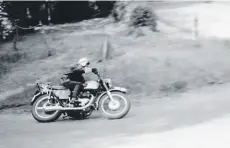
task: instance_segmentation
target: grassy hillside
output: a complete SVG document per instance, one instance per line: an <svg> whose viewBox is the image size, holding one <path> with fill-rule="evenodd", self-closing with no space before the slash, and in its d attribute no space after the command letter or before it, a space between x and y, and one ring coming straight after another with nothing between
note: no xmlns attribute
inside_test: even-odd
<svg viewBox="0 0 230 148"><path fill-rule="evenodd" d="M7 67L6 73L1 76L0 81L0 109L23 105L22 110L29 110L28 105L35 88L27 84L33 84L37 81L49 81L58 84L61 74L65 71L67 66L75 62L81 57L86 56L92 59L92 67L101 67L101 63L97 63L99 51L107 35L113 48L113 59L108 62L106 76L111 77L115 85L123 86L129 88L129 95L130 99L138 101L143 100L147 96L152 96L152 99L204 86L228 82L230 79L230 67L226 64L230 62L229 56L230 54L230 44L227 39L207 38L207 34L201 31L200 43L200 47L197 46L197 42L193 39L192 24L184 15L190 16L196 8L205 7L207 11L212 12L214 8L219 9L219 5L212 4L204 5L192 5L185 14L185 9L173 7L167 10L160 10L156 11L160 19L158 23L160 32L152 33L146 28L141 29L145 35L137 38L132 36L128 36L129 29L123 24L112 24L110 19L99 19L73 24L59 25L50 30L45 39L43 35L39 33L30 35L22 39L19 44L19 52L22 56L15 62L8 63L6 59L4 63ZM8 57L14 57L12 54L12 43L7 43L1 46L0 56L10 55ZM51 51L51 56L47 56L49 51Z"/></svg>

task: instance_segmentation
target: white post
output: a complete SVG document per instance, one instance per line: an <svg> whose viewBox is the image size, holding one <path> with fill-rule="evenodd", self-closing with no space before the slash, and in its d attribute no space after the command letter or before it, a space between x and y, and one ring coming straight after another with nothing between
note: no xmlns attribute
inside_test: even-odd
<svg viewBox="0 0 230 148"><path fill-rule="evenodd" d="M199 39L199 29L198 31L199 24L199 20L197 14L194 19L194 37L198 46L200 45L199 41L198 37Z"/></svg>
<svg viewBox="0 0 230 148"><path fill-rule="evenodd" d="M195 16L194 23L195 37L196 41L198 38L198 18L199 17Z"/></svg>
<svg viewBox="0 0 230 148"><path fill-rule="evenodd" d="M51 14L50 9L49 0L46 1L46 2L48 14L48 23L50 26L51 18Z"/></svg>
<svg viewBox="0 0 230 148"><path fill-rule="evenodd" d="M106 35L105 41L103 45L102 53L103 67L103 77L105 77L106 73L105 75L106 71L106 64L107 60L108 56L107 58L108 50L108 39Z"/></svg>

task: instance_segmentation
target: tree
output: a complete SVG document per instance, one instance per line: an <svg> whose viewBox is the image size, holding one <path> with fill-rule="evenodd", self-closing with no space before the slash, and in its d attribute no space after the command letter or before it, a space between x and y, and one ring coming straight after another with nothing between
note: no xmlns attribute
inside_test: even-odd
<svg viewBox="0 0 230 148"><path fill-rule="evenodd" d="M12 21L8 18L8 14L5 12L5 8L6 8L3 2L0 2L0 41L5 40L12 34L13 30L13 26Z"/></svg>
<svg viewBox="0 0 230 148"><path fill-rule="evenodd" d="M97 7L98 7L99 13L98 17L106 17L111 14L111 13L116 2L117 1L97 1L95 2Z"/></svg>
<svg viewBox="0 0 230 148"><path fill-rule="evenodd" d="M106 17L110 14L115 2L113 1L77 1L79 2L73 1L53 1L47 0L49 1L6 1L0 2L0 39L6 38L6 36L10 37L13 33L14 28L13 25L17 19L17 25L22 27L27 28L38 25L40 21L44 24L47 25L51 23L53 24L57 24L77 22L84 20L86 20L97 17ZM20 35L35 31L32 29L22 29L22 28L17 31Z"/></svg>

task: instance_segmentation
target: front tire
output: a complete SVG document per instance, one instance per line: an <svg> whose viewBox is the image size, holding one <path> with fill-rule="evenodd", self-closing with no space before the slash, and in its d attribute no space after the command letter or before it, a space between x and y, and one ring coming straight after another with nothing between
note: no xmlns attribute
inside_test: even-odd
<svg viewBox="0 0 230 148"><path fill-rule="evenodd" d="M110 105L111 103L110 99L108 95L103 96L100 100L99 103L99 109L102 115L108 119L120 119L127 115L131 107L131 105L130 101L123 96L123 93L119 92L111 92L111 94L113 97L116 103L119 103L119 106L123 100L124 106L124 108L118 111L118 113L113 112L113 111L111 112L106 110L106 106L108 106L109 110L113 110L116 109L114 110L120 109L120 105L119 107L115 105L116 106L112 107L114 105ZM122 101L118 101L118 98L122 99L120 100ZM106 105L107 103L108 100L108 105Z"/></svg>
<svg viewBox="0 0 230 148"><path fill-rule="evenodd" d="M38 112L38 110L42 110L41 108L42 108L41 106L40 109L39 108L39 106L43 100L46 103L48 103L49 97L48 95L43 95L39 97L33 104L31 114L32 112L32 115L34 118L35 119L39 122L43 122L41 123L48 122L52 122L56 120L61 116L62 112L60 111L54 111L46 113L44 110L45 115L40 115ZM47 115L49 116L44 116Z"/></svg>

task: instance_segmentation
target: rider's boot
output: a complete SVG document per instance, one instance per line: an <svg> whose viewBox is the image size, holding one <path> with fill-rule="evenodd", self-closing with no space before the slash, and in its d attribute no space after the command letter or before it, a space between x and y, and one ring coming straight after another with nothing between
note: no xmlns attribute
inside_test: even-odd
<svg viewBox="0 0 230 148"><path fill-rule="evenodd" d="M78 101L79 96L75 97L72 96L70 102L70 104L73 104Z"/></svg>

